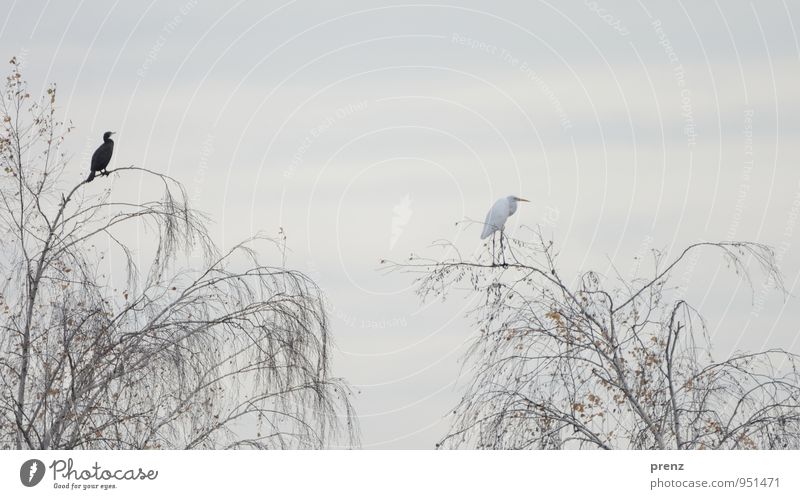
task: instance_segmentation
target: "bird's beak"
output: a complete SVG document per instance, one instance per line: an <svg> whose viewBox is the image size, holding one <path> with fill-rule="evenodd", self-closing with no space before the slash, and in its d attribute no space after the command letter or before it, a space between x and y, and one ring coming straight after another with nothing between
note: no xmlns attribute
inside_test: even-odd
<svg viewBox="0 0 800 499"><path fill-rule="evenodd" d="M112 135L116 134L116 132L110 132L110 135Z"/></svg>
<svg viewBox="0 0 800 499"><path fill-rule="evenodd" d="M531 202L529 200L522 198L516 198L517 201L527 202Z"/></svg>

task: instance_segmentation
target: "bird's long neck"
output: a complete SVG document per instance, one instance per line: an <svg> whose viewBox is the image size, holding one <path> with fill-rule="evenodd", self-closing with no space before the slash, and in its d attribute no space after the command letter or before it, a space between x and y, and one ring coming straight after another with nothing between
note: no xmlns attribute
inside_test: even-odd
<svg viewBox="0 0 800 499"><path fill-rule="evenodd" d="M107 138L103 140L105 144L109 144L113 145L114 143L114 142L111 138Z"/></svg>
<svg viewBox="0 0 800 499"><path fill-rule="evenodd" d="M509 216L513 215L517 210L517 201L513 199L509 201Z"/></svg>

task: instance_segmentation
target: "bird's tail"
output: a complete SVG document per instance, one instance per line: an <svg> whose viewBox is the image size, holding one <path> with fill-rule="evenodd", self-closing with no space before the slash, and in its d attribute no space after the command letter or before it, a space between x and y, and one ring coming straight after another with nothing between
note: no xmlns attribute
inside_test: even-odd
<svg viewBox="0 0 800 499"><path fill-rule="evenodd" d="M92 181L94 179L95 175L95 171L91 171L89 175L89 176L85 182L87 183Z"/></svg>

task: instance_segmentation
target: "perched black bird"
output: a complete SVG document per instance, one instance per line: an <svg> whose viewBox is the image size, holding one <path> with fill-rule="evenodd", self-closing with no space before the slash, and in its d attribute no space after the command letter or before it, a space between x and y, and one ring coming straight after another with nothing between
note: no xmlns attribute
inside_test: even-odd
<svg viewBox="0 0 800 499"><path fill-rule="evenodd" d="M114 143L110 137L116 132L105 132L103 136L103 144L99 146L92 156L91 165L91 171L89 176L86 181L87 183L92 181L94 179L96 172L100 172L103 175L108 175L106 169L111 159L113 153Z"/></svg>

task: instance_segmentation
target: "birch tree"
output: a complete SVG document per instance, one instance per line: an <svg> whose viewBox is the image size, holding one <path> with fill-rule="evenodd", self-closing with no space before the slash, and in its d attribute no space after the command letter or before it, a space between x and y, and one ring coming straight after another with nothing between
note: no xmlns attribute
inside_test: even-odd
<svg viewBox="0 0 800 499"><path fill-rule="evenodd" d="M85 177L89 165L71 165L63 144L73 126L57 117L57 87L51 84L40 98L32 96L17 60L13 58L2 96L0 146L0 230L2 234L0 304L0 447L23 449L278 448L319 448L332 445L355 445L358 439L346 384L330 374L331 337L320 291L308 276L296 271L260 262L259 252L270 240L257 237L222 252L209 239L206 217L189 207L182 184L152 167L119 166L98 182L120 178L160 185L152 199L133 201L116 199L113 188L97 193L98 180L89 186L69 172ZM147 230L153 249L132 248L127 236L137 230ZM106 261L112 253L119 264L111 279ZM186 266L189 254L200 255L197 266Z"/></svg>
<svg viewBox="0 0 800 499"><path fill-rule="evenodd" d="M452 244L444 243L452 257L440 260L413 256L410 262L387 264L389 269L416 273L419 294L425 299L439 299L464 289L481 297L480 304L469 313L475 324L475 338L466 356L468 384L460 402L454 410L451 430L436 447L494 449L800 449L800 378L795 354L778 348L757 352L738 352L725 359L714 359L704 316L670 283L696 252L717 253L741 279L749 280L755 271L781 289L782 284L772 249L753 242L693 243L671 261L655 250L653 272L640 278L607 277L591 271L567 279L561 271L553 242L543 238L538 230L523 230L526 238L506 240L508 265L496 265L485 253L476 258L464 258Z"/></svg>

